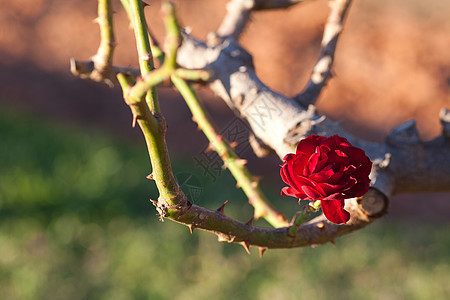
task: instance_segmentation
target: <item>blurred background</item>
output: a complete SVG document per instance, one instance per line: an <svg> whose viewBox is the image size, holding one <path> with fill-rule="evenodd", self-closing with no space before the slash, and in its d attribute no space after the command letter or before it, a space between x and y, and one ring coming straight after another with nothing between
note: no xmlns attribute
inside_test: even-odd
<svg viewBox="0 0 450 300"><path fill-rule="evenodd" d="M250 256L239 246L217 242L214 235L197 231L191 236L187 228L169 221L159 222L150 200L158 197L153 182L144 179L151 172L141 132L131 128L131 113L123 101L120 89L76 78L69 72L69 58L86 60L97 51L99 40L98 26L92 21L96 16L96 1L80 0L0 0L0 199L0 299L300 299L309 297L325 299L445 299L450 297L450 234L450 195L446 193L395 196L392 200L389 214L369 227L337 240L335 247L329 244L315 248L267 251L261 260L254 248ZM450 38L450 2L443 0L417 1L354 1L338 46L333 78L318 101L319 111L336 120L342 120L346 129L363 138L379 142L395 126L410 119L416 119L421 137L428 141L440 133L438 114L441 107L450 108ZM328 13L327 0L318 0L301 4L286 10L255 13L240 41L253 56L258 75L272 89L290 96L299 92L306 82L317 57L324 23ZM184 103L171 89L159 89L160 101L169 126L167 140L175 172L183 186L199 205L215 210L227 199L226 214L243 221L248 220L253 212L228 172L215 169L214 178L197 163L208 142L196 128ZM202 38L217 28L225 12L226 1L176 0L181 25L192 27L192 35ZM239 154L250 161L249 168L254 174L263 176L262 186L275 204L290 217L297 208L296 199L280 196L279 159L273 156L258 161L249 148L243 147ZM137 66L133 34L119 1L114 1L117 46L114 61L118 65ZM199 88L201 98L223 132L238 125L225 104L208 90ZM159 11L161 1L152 1L146 10L149 26L161 42L164 34Z"/></svg>

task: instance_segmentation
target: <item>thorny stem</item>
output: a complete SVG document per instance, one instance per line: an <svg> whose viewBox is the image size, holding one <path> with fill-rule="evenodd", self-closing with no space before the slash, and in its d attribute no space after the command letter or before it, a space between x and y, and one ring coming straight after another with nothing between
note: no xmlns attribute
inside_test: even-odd
<svg viewBox="0 0 450 300"><path fill-rule="evenodd" d="M75 75L79 76L83 78L88 78L99 82L103 81L112 87L112 81L113 77L112 72L112 62L114 49L116 45L113 27L113 12L111 0L98 0L98 15L96 22L99 24L101 40L97 53L91 57L91 61L86 68L80 63L74 59L71 59L71 72Z"/></svg>
<svg viewBox="0 0 450 300"><path fill-rule="evenodd" d="M153 58L149 40L147 25L144 13L142 1L140 0L129 0L130 15L134 30L139 59L139 63L141 71L142 77L148 74L154 69ZM149 89L146 96L146 101L151 111L155 113L159 113L160 111L159 105L157 97L155 85L151 85Z"/></svg>
<svg viewBox="0 0 450 300"><path fill-rule="evenodd" d="M191 87L182 79L176 76L171 76L171 80L184 98L197 122L209 140L212 148L219 154L230 171L249 199L249 202L255 207L254 218L257 219L263 216L273 227L283 227L289 225L284 216L271 205L259 187L257 181L253 179L245 165L245 161L238 157L229 143L219 135L217 130L212 124L211 118L206 114L195 93ZM164 21L167 32L166 45L166 59L162 69L168 68L170 72L176 68L176 54L181 41L180 29L176 19L173 5L163 5L163 12L165 16ZM186 75L190 72L184 72Z"/></svg>
<svg viewBox="0 0 450 300"><path fill-rule="evenodd" d="M181 39L180 30L175 14L175 8L173 4L169 3L164 3L161 8L164 18L163 18L166 30L165 49L165 53L166 53L164 65L169 68L173 71L177 67L176 60L177 52L179 47L181 43Z"/></svg>
<svg viewBox="0 0 450 300"><path fill-rule="evenodd" d="M133 115L133 119L137 121L144 135L151 161L152 167L152 176L155 181L159 191L160 195L158 202L163 205L176 205L183 204L185 198L174 178L167 149L165 140L166 124L163 116L159 111L159 106L156 94L155 84L146 82L146 86L151 92L147 92L146 101L144 101L144 93L135 95L133 93L139 83L132 87L132 82L129 77L122 74L118 74L118 79L123 89L125 100L132 110ZM153 67L153 63L149 43L147 31L147 27L143 12L142 2L139 0L130 0L130 6L132 21L134 27L139 56L147 55L147 60L140 59L141 73L146 74L143 79L158 77L160 70L151 71Z"/></svg>
<svg viewBox="0 0 450 300"><path fill-rule="evenodd" d="M162 7L162 11L164 15L164 22L166 27L167 35L165 43L166 45L166 57L163 65L159 69L149 72L143 76L142 80L135 84L129 93L129 97L135 100L140 98L150 89L155 89L155 86L171 76L176 70L176 55L181 39L178 25L175 18L175 12L173 4L168 3L164 3ZM181 74L187 75L193 77L197 74L197 78L209 78L209 75L205 75L205 71L200 70L196 71L193 70L189 72L181 72ZM141 34L138 38L144 38ZM141 41L138 45L143 43Z"/></svg>
<svg viewBox="0 0 450 300"><path fill-rule="evenodd" d="M154 57L158 59L161 64L163 63L164 59L164 54L157 44L155 39L153 38L151 33L149 29L148 31L149 41L151 49L151 51ZM130 8L129 0L120 0L122 5L124 8L131 22L132 18Z"/></svg>
<svg viewBox="0 0 450 300"><path fill-rule="evenodd" d="M228 143L221 138L215 129L211 124L210 118L207 117L194 92L184 80L176 76L172 76L172 81L186 100L194 116L199 118L199 123L216 151L217 151L248 197L250 202L255 208L255 219L263 217L271 224L276 227L288 226L288 222L281 213L277 211L271 206L259 187L256 181L252 179L248 169L244 166L245 161L240 159ZM166 56L164 64L157 70L152 71L146 74L141 81L134 85L129 91L126 96L129 102L138 103L149 87L153 87L175 72L176 66L176 55L181 39L179 27L175 17L174 5L165 3L162 8L167 35L165 44L166 52ZM191 76L195 74L194 72L183 72ZM136 38L142 38L143 34L139 34ZM139 27L141 23L133 22ZM132 14L135 18L138 14ZM202 74L199 70L198 75ZM142 41L138 45L142 45Z"/></svg>
<svg viewBox="0 0 450 300"><path fill-rule="evenodd" d="M179 187L174 178L166 145L165 138L166 125L162 114L152 114L143 98L137 100L128 98L128 93L133 83L132 78L124 74L118 74L118 78L119 82L122 87L125 100L132 111L134 120L135 118L144 135L152 167L152 176L160 193L159 201L165 205L178 205L183 199L183 195Z"/></svg>
<svg viewBox="0 0 450 300"><path fill-rule="evenodd" d="M98 21L100 29L101 37L101 42L98 50L96 56L98 59L98 66L97 71L108 74L110 70L112 63L113 55L115 44L115 40L113 26L113 11L112 7L111 0L100 0L98 3Z"/></svg>
<svg viewBox="0 0 450 300"><path fill-rule="evenodd" d="M153 169L152 177L156 182L160 195L157 207L161 215L189 226L191 230L197 228L216 233L220 241L240 243L247 249L251 245L260 247L260 254L267 248L287 248L304 246L332 241L337 237L363 227L372 222L386 212L387 204L387 197L382 205L374 205L374 200L379 201L381 197L369 196L365 195L361 200L351 202L349 209L352 219L346 226L337 225L328 222L321 216L303 225L291 236L288 231L292 227L286 227L273 229L254 227L249 222L245 224L232 219L219 212L210 210L190 204L175 181L172 171L165 141L165 133L166 127L164 119L160 113L152 112L144 99L145 93L164 76L172 76L172 80L177 81L177 79L186 85L187 89L181 87L179 92L188 93L190 88L185 81L179 78L200 78L204 80L208 77L201 69L195 76L195 71L182 73L172 62L170 68L162 68L165 74L158 74L159 69L151 71L145 77L154 83L148 84L141 94L137 93L135 97L131 97L133 91L144 79L135 84L133 76L118 73L118 79L123 89L125 101L131 108L133 115L133 121L138 123L145 137ZM143 17L141 2L136 4L137 11L131 19ZM138 43L145 44L145 35L136 34ZM235 157L230 164L243 165L242 161ZM302 221L300 217L291 225L301 225ZM83 63L83 68L88 69L93 62ZM382 194L373 188L372 193ZM137 21L132 22L141 27ZM121 0L123 4L129 0ZM254 183L250 179L250 186ZM251 178L247 173L247 179ZM216 133L214 137L219 137Z"/></svg>
<svg viewBox="0 0 450 300"><path fill-rule="evenodd" d="M230 171L235 178L238 184L243 190L249 199L249 201L255 208L254 217L256 219L263 217L274 227L284 227L289 224L281 212L277 211L269 202L258 185L257 181L253 179L245 165L245 160L239 159L229 142L220 135L213 124L211 119L202 106L197 97L194 90L182 79L173 75L171 79L176 88L178 89L188 105L195 120L210 142L210 147L220 155L225 165Z"/></svg>

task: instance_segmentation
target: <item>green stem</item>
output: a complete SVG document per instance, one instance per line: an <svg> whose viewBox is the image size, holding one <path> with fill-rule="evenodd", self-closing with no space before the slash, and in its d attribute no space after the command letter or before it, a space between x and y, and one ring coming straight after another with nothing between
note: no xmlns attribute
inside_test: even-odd
<svg viewBox="0 0 450 300"><path fill-rule="evenodd" d="M148 34L151 50L154 57L158 59L161 64L164 62L164 54L160 48L159 47L149 30L148 29ZM130 20L132 20L130 8L129 0L120 0Z"/></svg>
<svg viewBox="0 0 450 300"><path fill-rule="evenodd" d="M142 2L139 0L129 0L130 13L135 32L136 42L140 59L141 72L144 78L132 87L132 83L128 77L122 74L117 75L124 92L124 97L132 111L134 120L138 123L144 135L149 153L152 166L152 176L155 181L160 194L158 201L158 205L178 205L185 204L185 197L175 180L172 170L165 140L166 124L165 120L159 110L159 105L156 93L156 84L169 76L167 68L162 68L157 70L153 70L153 60L148 37L147 26L143 10Z"/></svg>
<svg viewBox="0 0 450 300"><path fill-rule="evenodd" d="M144 75L141 81L140 81L130 90L129 97L135 100L141 98L150 88L150 90L154 89L156 85L169 78L171 74L175 72L176 68L176 58L177 50L180 44L181 39L179 26L176 21L174 5L170 3L164 3L162 6L163 17L167 34L165 42L167 50L166 53L166 58L163 65L159 69L148 72ZM137 37L142 38L140 33ZM138 45L144 43L138 43ZM204 74L201 76L205 77ZM197 74L202 74L201 72ZM192 75L193 73L188 74Z"/></svg>
<svg viewBox="0 0 450 300"><path fill-rule="evenodd" d="M146 20L145 17L142 2L141 0L129 0L129 9L132 22L134 28L135 36L139 59L139 63L141 71L142 76L144 76L151 72L154 69L152 53L149 40ZM157 98L156 89L154 86L151 86L146 96L146 100L147 104L152 112L156 113L160 113L159 103Z"/></svg>
<svg viewBox="0 0 450 300"><path fill-rule="evenodd" d="M308 205L303 211L299 212L297 212L295 216L291 226L288 231L289 236L295 236L297 232L301 226L305 221L307 216L311 213L318 210L320 206L321 201L320 200L316 200L315 202L308 204Z"/></svg>
<svg viewBox="0 0 450 300"><path fill-rule="evenodd" d="M116 45L115 40L113 26L113 12L111 0L98 0L98 16L96 20L99 26L100 32L100 44L96 54L92 56L91 61L85 63L76 61L75 59L70 59L71 71L73 74L82 78L87 78L99 82L104 82L111 86L114 75L112 71L112 65L113 53Z"/></svg>
<svg viewBox="0 0 450 300"><path fill-rule="evenodd" d="M163 18L166 30L165 49L166 55L164 65L171 69L171 70L175 70L176 66L176 58L178 49L181 43L181 39L180 30L178 23L176 19L174 3L166 2L162 4L161 10L163 14Z"/></svg>
<svg viewBox="0 0 450 300"><path fill-rule="evenodd" d="M229 143L218 132L212 123L211 119L200 103L193 89L188 85L186 81L176 76L170 78L185 100L190 109L195 120L210 142L211 147L218 153L234 177L249 199L249 202L255 207L254 218L264 217L273 227L283 227L289 224L282 214L273 207L258 186L257 181L253 179L245 165L245 161L238 157Z"/></svg>
<svg viewBox="0 0 450 300"><path fill-rule="evenodd" d="M115 38L113 28L113 10L111 0L98 0L98 21L100 29L101 38L101 42L97 52L97 56L101 59L102 65L100 68L110 71L112 64L113 53L115 45Z"/></svg>
<svg viewBox="0 0 450 300"><path fill-rule="evenodd" d="M118 74L117 78L123 90L124 97L126 102L132 111L133 115L141 129L145 138L152 167L152 176L160 193L159 201L164 204L171 205L178 205L184 200L182 192L174 178L168 153L165 138L166 124L162 114L152 114L148 107L143 99L133 99L129 97L129 91L134 82L132 78L124 74Z"/></svg>
<svg viewBox="0 0 450 300"><path fill-rule="evenodd" d="M211 79L211 72L204 70L192 70L180 68L178 68L174 71L174 75L183 79L191 81L203 81L205 82Z"/></svg>

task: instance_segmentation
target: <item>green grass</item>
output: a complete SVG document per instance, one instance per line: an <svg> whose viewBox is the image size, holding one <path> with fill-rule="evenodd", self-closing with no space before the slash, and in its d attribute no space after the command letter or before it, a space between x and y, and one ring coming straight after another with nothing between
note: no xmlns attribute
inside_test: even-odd
<svg viewBox="0 0 450 300"><path fill-rule="evenodd" d="M197 231L191 236L187 228L169 221L159 222L153 207L147 199L158 197L153 183L145 178L149 171L147 155L142 143L132 144L108 137L99 132L83 132L68 128L62 128L18 114L2 112L0 116L0 299L316 299L448 299L450 295L448 281L450 277L450 238L448 225L421 224L416 221L397 223L386 218L365 229L336 240L337 246L327 245L316 248L267 251L261 260L253 247L250 257L240 246L220 243L210 234ZM204 187L198 204L214 209L225 200L231 200L226 212L243 221L251 215L251 210L245 202L242 192L234 188L234 180L228 175L223 175L216 184L211 184L190 162L176 161L174 170L194 173ZM273 196L279 191L269 191Z"/></svg>

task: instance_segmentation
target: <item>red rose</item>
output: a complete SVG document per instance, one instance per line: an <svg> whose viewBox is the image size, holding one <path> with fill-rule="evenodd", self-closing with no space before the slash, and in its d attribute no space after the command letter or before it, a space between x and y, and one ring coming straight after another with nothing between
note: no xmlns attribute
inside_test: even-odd
<svg viewBox="0 0 450 300"><path fill-rule="evenodd" d="M370 181L369 176L372 164L364 151L351 145L346 139L335 135L328 138L316 135L312 135L300 141L297 147L296 154L288 154L284 157L280 172L282 179L291 187L283 187L281 194L295 197L301 200L321 200L321 208L326 218L335 224L345 223L349 220L350 214L344 210L344 199L362 196L368 191Z"/></svg>

